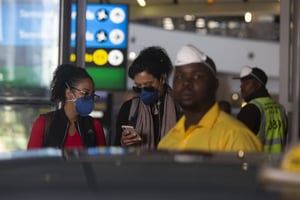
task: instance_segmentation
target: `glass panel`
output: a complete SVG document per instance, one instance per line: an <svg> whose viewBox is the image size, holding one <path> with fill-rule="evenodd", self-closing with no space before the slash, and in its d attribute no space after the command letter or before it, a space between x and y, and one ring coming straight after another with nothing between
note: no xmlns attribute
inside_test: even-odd
<svg viewBox="0 0 300 200"><path fill-rule="evenodd" d="M58 63L59 13L59 0L0 0L0 97L0 152L4 152L18 150L25 150L33 122L40 114L51 110L49 99L50 94L49 89L53 73Z"/></svg>
<svg viewBox="0 0 300 200"><path fill-rule="evenodd" d="M1 99L9 97L24 97L33 99L37 99L49 96L49 87L52 76L52 73L57 65L58 59L58 44L59 22L59 0L2 0L0 3L0 64L0 93Z"/></svg>
<svg viewBox="0 0 300 200"><path fill-rule="evenodd" d="M1 109L0 116L0 152L6 152L18 150L26 150L28 140L32 125L34 121L39 115L39 114L47 112L53 109L48 105L42 105L38 106L34 105L0 105L0 111Z"/></svg>

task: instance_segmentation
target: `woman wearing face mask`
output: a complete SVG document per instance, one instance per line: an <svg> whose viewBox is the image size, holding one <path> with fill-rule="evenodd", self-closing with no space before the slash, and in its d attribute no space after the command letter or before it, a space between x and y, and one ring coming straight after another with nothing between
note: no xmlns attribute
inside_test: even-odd
<svg viewBox="0 0 300 200"><path fill-rule="evenodd" d="M94 94L95 90L94 87L94 83L92 79L84 69L71 64L62 64L56 70L51 85L51 101L61 107L56 110L39 116L34 123L32 129L28 144L28 149L34 149L38 148L51 147L64 149L103 146L105 145L105 139L102 126L99 122L88 115L94 110L94 103L98 96Z"/></svg>
<svg viewBox="0 0 300 200"><path fill-rule="evenodd" d="M140 53L129 68L128 75L134 81L135 85L133 89L138 95L137 97L125 102L121 107L118 115L116 129L116 134L114 140L114 145L131 146L139 146L144 149L156 149L156 147L161 138L166 134L169 129L173 127L181 115L178 107L175 103L172 94L172 90L168 84L167 85L168 78L172 70L172 64L165 50L159 47L152 46L144 49ZM133 129L126 129L122 128L122 125L133 126Z"/></svg>

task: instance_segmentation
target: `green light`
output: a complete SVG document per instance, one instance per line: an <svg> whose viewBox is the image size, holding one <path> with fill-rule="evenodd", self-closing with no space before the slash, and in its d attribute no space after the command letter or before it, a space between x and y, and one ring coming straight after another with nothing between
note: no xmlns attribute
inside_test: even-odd
<svg viewBox="0 0 300 200"><path fill-rule="evenodd" d="M126 69L124 68L100 67L91 67L87 66L87 68L86 68L88 72L94 80L96 90L125 90L126 88Z"/></svg>

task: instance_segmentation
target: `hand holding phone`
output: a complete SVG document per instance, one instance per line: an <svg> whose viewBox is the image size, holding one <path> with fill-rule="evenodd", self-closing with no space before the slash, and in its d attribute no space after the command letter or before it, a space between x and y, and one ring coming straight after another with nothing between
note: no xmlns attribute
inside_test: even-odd
<svg viewBox="0 0 300 200"><path fill-rule="evenodd" d="M142 139L141 136L137 133L133 126L125 125L123 125L121 126L123 130L121 138L121 144L127 146L128 146L138 143L143 140Z"/></svg>
<svg viewBox="0 0 300 200"><path fill-rule="evenodd" d="M123 125L121 126L123 130L127 130L131 132L135 132L135 130L133 126L125 125Z"/></svg>

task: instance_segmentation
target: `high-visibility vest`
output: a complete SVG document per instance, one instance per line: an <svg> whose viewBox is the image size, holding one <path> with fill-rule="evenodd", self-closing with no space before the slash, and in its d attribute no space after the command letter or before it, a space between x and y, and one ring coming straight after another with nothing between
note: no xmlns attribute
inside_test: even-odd
<svg viewBox="0 0 300 200"><path fill-rule="evenodd" d="M249 103L254 104L260 111L261 117L261 121L259 130L257 134L263 144L265 152L274 153L280 153L284 151L287 128L287 119L284 107L279 104L269 97L260 97L262 98L257 98L250 101Z"/></svg>

